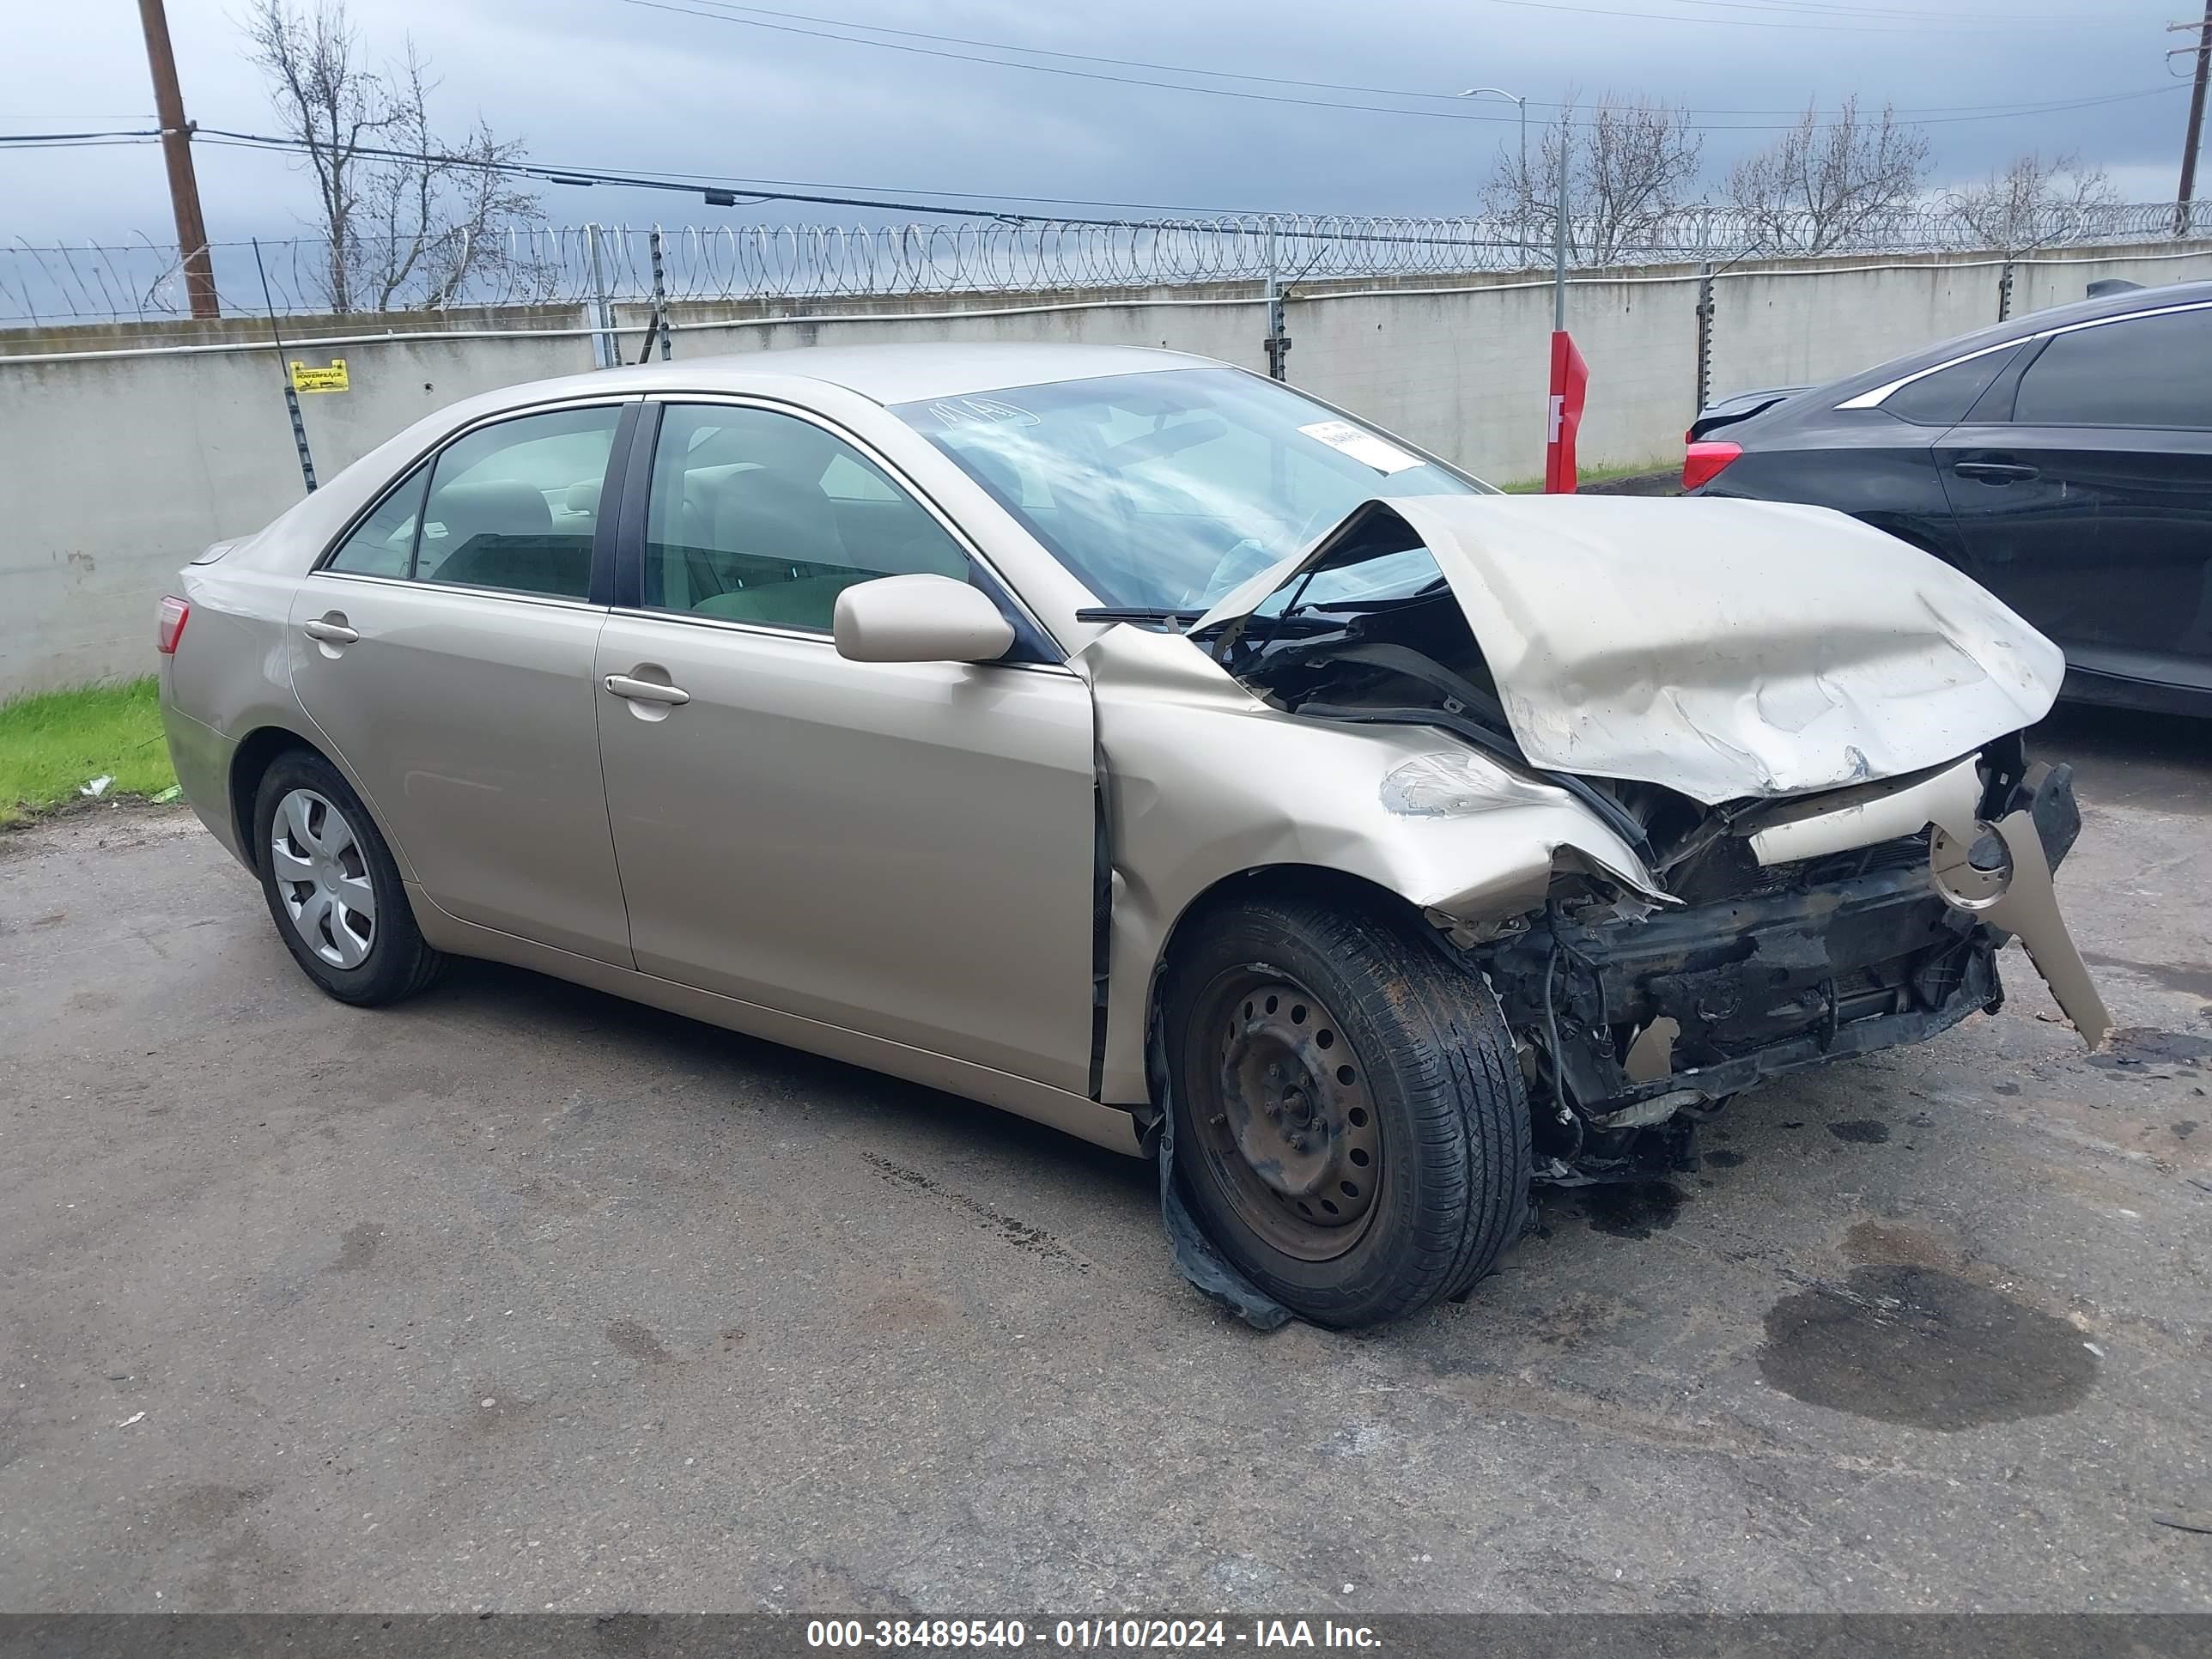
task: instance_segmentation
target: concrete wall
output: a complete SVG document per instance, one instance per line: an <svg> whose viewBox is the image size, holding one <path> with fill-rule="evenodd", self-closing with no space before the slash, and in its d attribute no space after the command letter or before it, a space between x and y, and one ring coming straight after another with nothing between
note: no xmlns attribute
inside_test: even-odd
<svg viewBox="0 0 2212 1659"><path fill-rule="evenodd" d="M154 604L179 564L207 542L258 528L302 489L276 357L241 323L0 334L0 696L148 668ZM1552 298L1548 283L1510 276L1448 286L1340 283L1297 289L1288 307L1290 380L1498 481L1540 474ZM878 339L1036 340L1168 346L1262 368L1265 304L1249 283L1137 294L960 296L680 306L675 350L684 357ZM1987 256L1846 258L1730 270L1715 280L1713 392L1823 380L1996 320L2001 263ZM352 390L301 399L317 467L325 477L418 416L484 389L591 368L593 342L574 309L547 307L437 319L451 337L424 337L422 317L288 319L294 357L348 360ZM1582 276L1570 289L1569 321L1592 373L1580 449L1586 467L1674 459L1695 397L1698 275L1680 268ZM2212 244L2167 250L2072 251L2015 267L2015 312L2080 297L2087 281L2112 275L2151 283L2212 277ZM617 319L633 331L644 319L625 307Z"/></svg>

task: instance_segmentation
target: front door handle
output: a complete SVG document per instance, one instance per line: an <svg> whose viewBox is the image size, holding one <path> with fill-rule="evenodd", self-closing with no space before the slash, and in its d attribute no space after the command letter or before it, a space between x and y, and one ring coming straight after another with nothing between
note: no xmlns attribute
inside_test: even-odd
<svg viewBox="0 0 2212 1659"><path fill-rule="evenodd" d="M311 638L325 644L343 645L356 642L360 636L358 632L343 621L326 617L309 621L302 625L303 632Z"/></svg>
<svg viewBox="0 0 2212 1659"><path fill-rule="evenodd" d="M1979 461L1960 461L1954 464L1952 470L1955 475L1994 484L2003 484L2016 481L2023 482L2034 480L2039 476L2039 470L2032 465L2007 462Z"/></svg>
<svg viewBox="0 0 2212 1659"><path fill-rule="evenodd" d="M690 701L688 692L670 684L617 674L605 676L604 684L606 690L616 696L635 702L682 706Z"/></svg>

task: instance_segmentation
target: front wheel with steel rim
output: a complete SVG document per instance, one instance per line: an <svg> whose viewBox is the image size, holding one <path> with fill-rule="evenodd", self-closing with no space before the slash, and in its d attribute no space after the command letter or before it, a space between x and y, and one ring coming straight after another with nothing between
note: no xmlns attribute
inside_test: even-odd
<svg viewBox="0 0 2212 1659"><path fill-rule="evenodd" d="M1492 1267L1524 1225L1531 1162L1528 1110L1504 1020L1485 982L1388 913L1297 897L1229 907L1185 922L1163 991L1176 1122L1176 1172L1194 1212L1218 1248L1261 1290L1306 1319L1341 1328L1379 1323L1467 1289Z"/></svg>
<svg viewBox="0 0 2212 1659"><path fill-rule="evenodd" d="M343 1001L367 1006L395 1001L423 988L444 960L422 940L409 907L394 861L363 804L334 767L312 750L295 750L279 756L263 775L255 795L255 860L273 919L294 958L326 993Z"/></svg>

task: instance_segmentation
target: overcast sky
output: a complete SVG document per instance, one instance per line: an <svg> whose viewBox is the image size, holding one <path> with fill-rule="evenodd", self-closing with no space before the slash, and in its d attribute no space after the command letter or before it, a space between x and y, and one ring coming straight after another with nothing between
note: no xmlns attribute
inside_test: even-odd
<svg viewBox="0 0 2212 1659"><path fill-rule="evenodd" d="M2075 150L2106 167L2132 200L2171 198L2187 100L2164 55L2183 40L2165 28L2195 0L1375 0L1333 4L1239 0L1128 0L1058 6L991 0L770 0L779 30L685 12L714 9L701 0L354 0L352 18L374 56L394 55L410 35L441 78L433 112L453 133L479 115L544 162L798 181L885 192L943 191L1220 210L1440 214L1463 211L1513 127L1513 107L1496 101L1418 106L1474 121L1234 98L999 66L820 38L817 19L1258 76L1445 94L1480 82L1556 101L1568 88L1647 94L1692 105L1714 128L1758 127L1814 99L1827 109L1847 94L1921 115L2118 94L2150 94L2068 112L1931 122L1937 183L1977 177L2022 149ZM152 125L147 67L132 0L12 1L0 26L0 130L23 132ZM143 146L0 154L0 240L172 236L159 149ZM168 0L188 114L202 125L270 132L274 120L263 85L239 55L243 0ZM218 241L303 229L313 215L309 185L282 159L202 145L196 151L210 235ZM735 212L647 191L544 187L544 216L554 222L702 223L732 218L852 221L878 216L809 206ZM1404 104L1372 94L1210 78L1204 84L1283 99ZM1705 159L1714 178L1771 132L1711 131ZM1096 75L1170 80L1161 71L1060 58L1027 60ZM988 48L878 35L945 52L991 56Z"/></svg>

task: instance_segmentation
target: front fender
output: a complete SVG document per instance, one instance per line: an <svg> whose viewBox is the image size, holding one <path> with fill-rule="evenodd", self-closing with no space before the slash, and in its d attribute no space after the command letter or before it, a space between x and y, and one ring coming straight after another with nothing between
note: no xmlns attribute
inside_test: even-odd
<svg viewBox="0 0 2212 1659"><path fill-rule="evenodd" d="M1383 805L1382 783L1396 768L1425 755L1471 753L1461 739L1422 727L1353 726L1289 715L1262 702L1186 638L1125 625L1106 631L1076 659L1091 684L1108 813L1113 885L1107 1021L1101 1099L1109 1103L1139 1104L1148 1098L1143 1056L1152 979L1174 927L1193 903L1223 880L1246 872L1287 865L1335 872L1370 883L1434 917L1479 923L1540 908L1561 854L1571 854L1658 902L1666 896L1628 845L1562 789L1500 768L1496 806L1455 816L1404 817Z"/></svg>

